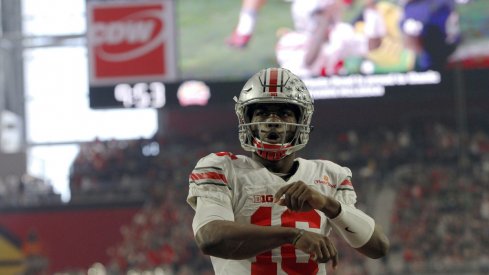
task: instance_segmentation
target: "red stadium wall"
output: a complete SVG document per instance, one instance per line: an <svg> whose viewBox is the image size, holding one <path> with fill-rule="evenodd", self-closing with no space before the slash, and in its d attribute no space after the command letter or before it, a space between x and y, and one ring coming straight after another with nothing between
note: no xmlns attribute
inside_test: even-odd
<svg viewBox="0 0 489 275"><path fill-rule="evenodd" d="M43 252L49 263L48 268L50 272L81 268L85 270L95 262L107 263L108 258L107 249L121 241L120 227L125 224L129 224L134 214L138 211L139 207L133 206L129 207L81 208L61 208L42 210L37 209L3 213L0 212L0 226L16 239L25 241L29 232L36 230Z"/></svg>

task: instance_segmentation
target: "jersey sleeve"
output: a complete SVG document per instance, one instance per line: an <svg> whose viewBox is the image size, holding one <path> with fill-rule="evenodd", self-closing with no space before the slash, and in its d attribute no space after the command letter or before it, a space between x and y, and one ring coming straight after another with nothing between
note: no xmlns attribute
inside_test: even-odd
<svg viewBox="0 0 489 275"><path fill-rule="evenodd" d="M196 209L197 201L197 197L207 198L223 206L227 206L231 207L232 191L228 180L230 177L232 168L228 162L230 160L226 157L219 156L215 154L211 154L199 160L189 176L189 192L187 197L187 201L194 210Z"/></svg>
<svg viewBox="0 0 489 275"><path fill-rule="evenodd" d="M345 204L354 206L357 200L357 196L353 186L352 179L352 173L350 169L345 167L339 167L337 174L337 178L338 182L336 190L335 198L340 202Z"/></svg>

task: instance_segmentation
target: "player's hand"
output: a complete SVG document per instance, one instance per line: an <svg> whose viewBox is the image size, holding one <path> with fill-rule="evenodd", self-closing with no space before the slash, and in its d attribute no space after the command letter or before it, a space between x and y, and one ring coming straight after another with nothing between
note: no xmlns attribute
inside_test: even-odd
<svg viewBox="0 0 489 275"><path fill-rule="evenodd" d="M304 212L309 211L313 209L321 209L327 204L328 198L324 195L309 186L302 181L298 181L282 187L277 191L274 197L274 202L280 205L285 206L291 210L296 211Z"/></svg>
<svg viewBox="0 0 489 275"><path fill-rule="evenodd" d="M312 259L313 260L321 263L325 263L331 260L333 269L336 269L338 262L338 253L336 248L328 237L314 232L304 231L304 234L299 238L295 244L296 248L306 253L311 255Z"/></svg>

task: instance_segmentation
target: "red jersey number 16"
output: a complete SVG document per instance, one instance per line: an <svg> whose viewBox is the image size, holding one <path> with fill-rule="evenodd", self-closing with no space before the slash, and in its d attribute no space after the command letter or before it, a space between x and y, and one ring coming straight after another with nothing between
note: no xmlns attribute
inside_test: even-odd
<svg viewBox="0 0 489 275"><path fill-rule="evenodd" d="M294 246L289 244L281 246L281 266L284 272L288 274L317 274L318 270L318 263L310 259L307 263L297 263L297 259ZM321 217L316 211L300 212L294 212L286 209L281 216L281 226L286 227L295 227L296 222L307 222L310 228L320 228ZM251 275L266 274L277 274L277 263L272 261L272 251L267 251L256 256L256 261L252 263L251 270ZM264 226L271 226L272 212L272 207L264 207L259 208L251 217L251 223L254 224Z"/></svg>

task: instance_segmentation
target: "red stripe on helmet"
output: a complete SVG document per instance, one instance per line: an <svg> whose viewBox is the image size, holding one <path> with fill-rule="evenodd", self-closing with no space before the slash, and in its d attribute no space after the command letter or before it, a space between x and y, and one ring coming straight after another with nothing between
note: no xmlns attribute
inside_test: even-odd
<svg viewBox="0 0 489 275"><path fill-rule="evenodd" d="M274 68L269 70L270 77L269 86L269 91L271 96L277 96L278 84L278 70Z"/></svg>

